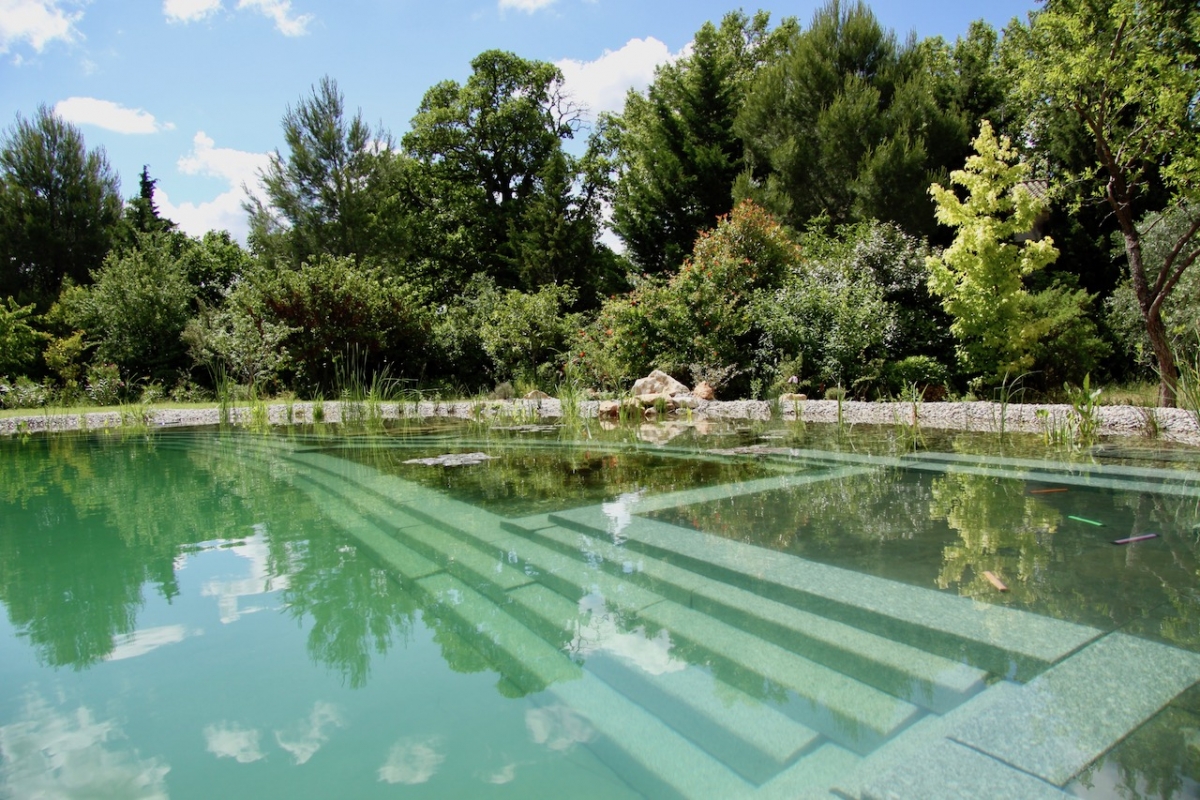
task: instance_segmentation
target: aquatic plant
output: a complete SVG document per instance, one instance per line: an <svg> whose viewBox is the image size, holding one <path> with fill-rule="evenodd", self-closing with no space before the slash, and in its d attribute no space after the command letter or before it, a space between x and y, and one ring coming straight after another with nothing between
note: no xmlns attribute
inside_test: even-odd
<svg viewBox="0 0 1200 800"><path fill-rule="evenodd" d="M1101 387L1091 388L1090 373L1085 375L1080 388L1065 383L1064 388L1075 415L1073 430L1073 441L1080 446L1091 446L1098 436L1100 421L1098 416L1099 398L1103 391Z"/></svg>
<svg viewBox="0 0 1200 800"><path fill-rule="evenodd" d="M1021 401L1025 392L1025 387L1022 383L1024 379L1029 373L1022 373L1010 381L1008 372L1006 372L1000 384L994 391L994 395L999 406L999 418L998 423L999 433L1002 439L1006 432L1006 423L1008 407L1011 403ZM997 420L993 419L994 427Z"/></svg>
<svg viewBox="0 0 1200 800"><path fill-rule="evenodd" d="M1179 407L1190 411L1197 426L1200 427L1200 353L1191 361L1180 359L1177 364L1179 373L1176 390L1176 398Z"/></svg>

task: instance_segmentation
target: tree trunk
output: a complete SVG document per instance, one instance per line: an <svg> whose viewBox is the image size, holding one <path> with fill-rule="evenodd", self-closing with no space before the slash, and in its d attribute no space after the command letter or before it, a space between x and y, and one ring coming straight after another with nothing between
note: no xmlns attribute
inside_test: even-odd
<svg viewBox="0 0 1200 800"><path fill-rule="evenodd" d="M1178 372L1161 313L1163 297L1159 294L1152 294L1146 278L1138 233L1130 218L1128 227L1122 223L1125 245L1131 280L1151 343L1160 379L1159 401L1163 407L1174 407L1176 403L1176 391Z"/></svg>

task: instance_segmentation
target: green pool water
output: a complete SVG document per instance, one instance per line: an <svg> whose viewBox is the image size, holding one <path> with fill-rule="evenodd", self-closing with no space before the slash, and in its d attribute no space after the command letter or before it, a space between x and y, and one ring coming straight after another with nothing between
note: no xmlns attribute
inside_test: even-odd
<svg viewBox="0 0 1200 800"><path fill-rule="evenodd" d="M1194 451L1120 441L1085 450L1046 449L1038 439L753 424L625 428L532 426L504 429L444 421L367 433L308 428L270 434L193 430L17 437L0 441L0 797L860 798L1011 797L1196 797L1200 786L1200 464ZM418 463L444 454L489 456L461 467ZM1112 541L1150 533L1158 536L1126 546Z"/></svg>

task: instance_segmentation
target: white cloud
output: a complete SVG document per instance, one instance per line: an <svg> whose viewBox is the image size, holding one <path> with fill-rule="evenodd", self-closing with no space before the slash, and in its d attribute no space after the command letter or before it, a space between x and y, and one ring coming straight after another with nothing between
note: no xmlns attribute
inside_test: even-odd
<svg viewBox="0 0 1200 800"><path fill-rule="evenodd" d="M115 646L112 652L108 655L107 660L114 661L137 657L146 654L167 645L181 642L188 637L188 632L183 625L170 625L137 630L130 634L118 637L114 640Z"/></svg>
<svg viewBox="0 0 1200 800"><path fill-rule="evenodd" d="M188 23L198 21L214 14L222 8L221 0L163 0L163 13L169 22L178 23Z"/></svg>
<svg viewBox="0 0 1200 800"><path fill-rule="evenodd" d="M256 184L258 171L266 167L270 159L270 154L241 151L228 148L216 148L214 140L206 135L202 130L193 137L193 149L191 153L178 159L177 165L181 172L190 175L200 175L221 178L233 185L240 186L243 182L252 186Z"/></svg>
<svg viewBox="0 0 1200 800"><path fill-rule="evenodd" d="M431 737L425 740L403 739L394 744L385 763L378 770L379 781L391 784L415 785L427 782L433 776L446 756L435 749L440 742L439 737Z"/></svg>
<svg viewBox="0 0 1200 800"><path fill-rule="evenodd" d="M512 9L528 13L532 13L552 5L557 0L499 0L499 10L505 10Z"/></svg>
<svg viewBox="0 0 1200 800"><path fill-rule="evenodd" d="M517 763L508 763L498 770L484 777L486 782L497 785L501 785L509 783L515 779L516 775Z"/></svg>
<svg viewBox="0 0 1200 800"><path fill-rule="evenodd" d="M55 0L0 0L0 53L6 53L15 43L24 42L40 53L48 43L55 40L73 41L80 35L75 25L83 16L82 11L67 11L62 6L70 4Z"/></svg>
<svg viewBox="0 0 1200 800"><path fill-rule="evenodd" d="M228 189L209 201L198 203L186 202L174 204L163 189L157 186L154 199L162 214L177 223L184 232L198 237L211 230L227 230L244 244L248 230L247 216L241 204L247 198L243 186L256 196L265 199L257 174L269 164L270 154L241 151L228 148L217 148L213 139L201 131L194 136L192 152L178 159L177 166L183 174L215 177L227 183ZM233 609L226 608L227 603L222 605L222 621L237 617L237 597L265 592L266 576L260 567L255 566L246 586L217 593L222 597L232 597ZM273 588L281 588L277 577Z"/></svg>
<svg viewBox="0 0 1200 800"><path fill-rule="evenodd" d="M171 768L155 758L144 759L134 750L115 745L126 736L113 720L100 721L86 705L71 709L52 706L38 694L28 694L21 717L0 728L0 796L29 798L118 797L140 800L165 800L168 796L165 776Z"/></svg>
<svg viewBox="0 0 1200 800"><path fill-rule="evenodd" d="M642 91L652 82L656 66L675 61L687 53L689 48L673 54L666 44L652 37L642 39L631 39L617 51L606 50L598 59L585 62L573 59L562 59L555 63L563 73L565 87L574 99L587 107L593 116L604 111L621 111L628 89Z"/></svg>
<svg viewBox="0 0 1200 800"><path fill-rule="evenodd" d="M275 731L276 741L281 748L291 754L296 765L305 764L331 738L327 729L342 727L346 725L336 705L317 700L307 720L294 728L292 733L286 734L282 731Z"/></svg>
<svg viewBox="0 0 1200 800"><path fill-rule="evenodd" d="M308 13L295 15L293 13L290 0L239 0L237 9L251 9L273 20L277 30L285 36L294 37L305 35L309 24L313 19L313 15Z"/></svg>
<svg viewBox="0 0 1200 800"><path fill-rule="evenodd" d="M526 711L525 719L528 732L534 743L544 745L553 751L565 751L571 749L574 745L591 741L595 736L595 731L588 720L565 705L553 705Z"/></svg>
<svg viewBox="0 0 1200 800"><path fill-rule="evenodd" d="M220 758L232 758L241 763L252 763L266 757L259 746L260 732L255 729L245 729L236 724L222 723L218 725L209 725L203 731L208 751Z"/></svg>
<svg viewBox="0 0 1200 800"><path fill-rule="evenodd" d="M54 111L67 122L78 124L92 125L108 130L125 134L149 134L172 129L176 126L170 123L159 123L152 114L142 109L131 109L110 101L87 97L71 97L56 103Z"/></svg>
<svg viewBox="0 0 1200 800"><path fill-rule="evenodd" d="M626 631L600 594L592 592L579 600L580 618L575 624L574 638L569 647L569 651L586 657L599 652L611 653L635 665L648 674L657 675L681 671L687 667L687 662L672 655L673 645L667 630L660 630L652 637L647 634L644 627Z"/></svg>

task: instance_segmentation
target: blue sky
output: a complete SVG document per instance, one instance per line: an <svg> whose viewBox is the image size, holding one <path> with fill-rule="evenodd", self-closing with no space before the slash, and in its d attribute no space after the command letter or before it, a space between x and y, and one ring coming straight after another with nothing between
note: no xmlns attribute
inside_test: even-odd
<svg viewBox="0 0 1200 800"><path fill-rule="evenodd" d="M465 80L472 57L489 48L508 49L523 57L559 63L567 78L567 88L593 110L618 110L627 87L643 88L652 77L654 66L678 55L705 20L717 21L737 4L705 0L309 0L0 0L0 125L8 131L18 114L28 117L44 102L81 128L89 147L104 146L127 197L137 192L137 176L144 163L158 181L160 208L192 235L223 227L243 236L242 184L251 184L269 152L282 147L280 121L287 105L297 103L324 74L337 80L350 109L361 109L366 119L402 136L426 89L442 79ZM998 27L1034 8L1033 0L997 0L985 4L944 0L878 0L870 5L881 21L901 34L941 35L950 41L965 33L971 20L982 17ZM791 14L806 26L820 1L747 4L747 13L762 7L776 20Z"/></svg>

